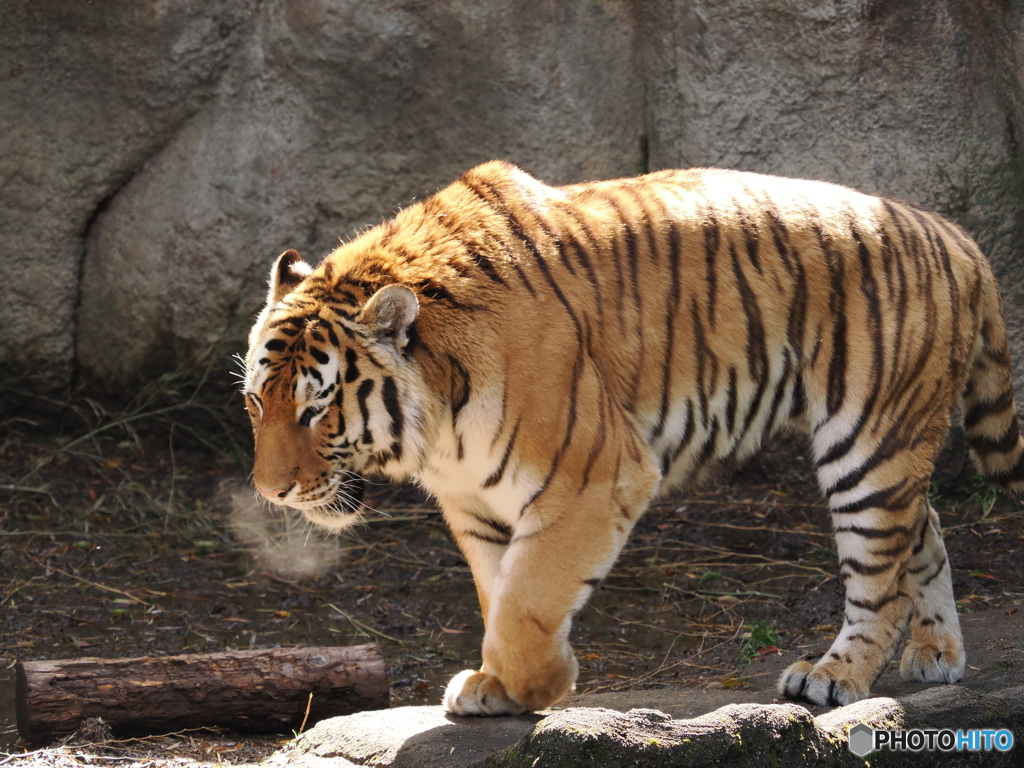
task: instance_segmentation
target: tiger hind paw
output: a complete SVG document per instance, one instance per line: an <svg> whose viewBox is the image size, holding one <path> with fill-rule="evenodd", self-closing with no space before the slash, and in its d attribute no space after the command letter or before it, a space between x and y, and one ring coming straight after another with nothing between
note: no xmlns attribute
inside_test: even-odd
<svg viewBox="0 0 1024 768"><path fill-rule="evenodd" d="M508 694L499 678L480 671L466 670L455 675L447 686L443 700L443 707L447 713L463 716L488 716L517 715L525 712L526 708L515 702Z"/></svg>
<svg viewBox="0 0 1024 768"><path fill-rule="evenodd" d="M902 679L910 681L918 681L928 683L955 683L961 679L965 668L966 658L961 644L953 641L942 644L946 647L911 641L905 650L901 660L900 671Z"/></svg>

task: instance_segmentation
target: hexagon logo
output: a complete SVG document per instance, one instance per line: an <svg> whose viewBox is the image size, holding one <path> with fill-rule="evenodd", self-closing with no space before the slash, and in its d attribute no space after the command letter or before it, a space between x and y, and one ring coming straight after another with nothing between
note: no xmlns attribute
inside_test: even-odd
<svg viewBox="0 0 1024 768"><path fill-rule="evenodd" d="M858 723L849 730L848 739L848 748L851 753L858 757L862 757L873 751L874 737L873 739L874 729L863 723Z"/></svg>

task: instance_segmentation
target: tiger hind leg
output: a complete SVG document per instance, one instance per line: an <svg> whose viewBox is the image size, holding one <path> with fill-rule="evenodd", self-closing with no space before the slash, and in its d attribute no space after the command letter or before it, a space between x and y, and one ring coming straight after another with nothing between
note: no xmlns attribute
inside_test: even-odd
<svg viewBox="0 0 1024 768"><path fill-rule="evenodd" d="M840 575L846 590L843 626L828 652L814 664L802 660L787 668L778 682L779 694L823 705L846 705L866 697L898 647L909 625L913 627L914 640L904 660L909 673L917 679L951 680L957 668L962 669L963 656L944 547L926 497L933 461L947 423L926 405L908 418L899 420L879 443L867 428L860 434L867 439L841 441L844 450L819 445L818 475L829 499L838 552Z"/></svg>
<svg viewBox="0 0 1024 768"><path fill-rule="evenodd" d="M913 513L906 509L900 522L886 521L885 525L865 526L870 516L891 518L892 512L873 509L860 510L857 524L852 524L834 513L841 576L846 586L844 625L827 653L814 664L803 660L794 663L783 672L777 687L778 693L789 698L807 700L815 704L831 706L849 704L868 696L871 686L885 668L902 639L913 611L913 600L903 587L901 573L906 567L907 555L893 557L887 553L897 547L910 550L900 539L909 539L915 524ZM886 534L897 540L895 545Z"/></svg>
<svg viewBox="0 0 1024 768"><path fill-rule="evenodd" d="M962 679L966 658L953 592L950 568L941 536L938 514L929 507L926 520L908 566L902 589L912 596L914 607L911 623L911 640L903 654L900 669L902 679L933 683L952 683Z"/></svg>

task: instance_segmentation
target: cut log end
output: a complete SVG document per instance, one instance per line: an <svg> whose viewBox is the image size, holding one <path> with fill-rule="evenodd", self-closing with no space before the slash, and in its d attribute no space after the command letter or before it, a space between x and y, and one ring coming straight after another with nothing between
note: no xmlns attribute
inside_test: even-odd
<svg viewBox="0 0 1024 768"><path fill-rule="evenodd" d="M172 656L111 659L88 658L17 663L16 668L16 710L19 736L30 744L41 744L75 732L84 719L101 717L118 737L178 731L182 729L219 726L243 733L287 733L305 722L307 727L325 718L366 710L388 708L389 688L383 661L375 644L345 647L286 648Z"/></svg>

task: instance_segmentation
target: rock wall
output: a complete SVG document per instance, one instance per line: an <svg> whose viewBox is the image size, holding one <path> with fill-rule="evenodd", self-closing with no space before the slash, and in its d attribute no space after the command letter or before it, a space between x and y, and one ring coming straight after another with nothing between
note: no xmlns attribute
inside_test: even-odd
<svg viewBox="0 0 1024 768"><path fill-rule="evenodd" d="M928 205L963 223L988 251L1001 277L1017 335L1024 329L1024 33L1021 4L990 0L910 5L883 0L644 0L430 0L125 0L90 5L73 0L13 0L0 6L0 104L0 359L9 370L38 366L60 376L78 365L88 374L119 385L177 366L209 344L237 352L261 299L270 262L285 247L296 247L315 260L355 232L443 186L477 161L503 157L552 183L632 174L664 167L714 165L830 180ZM1024 363L1024 339L1014 351Z"/></svg>

